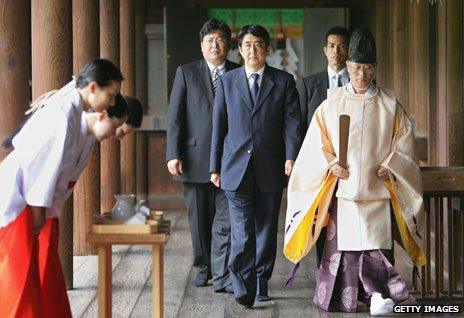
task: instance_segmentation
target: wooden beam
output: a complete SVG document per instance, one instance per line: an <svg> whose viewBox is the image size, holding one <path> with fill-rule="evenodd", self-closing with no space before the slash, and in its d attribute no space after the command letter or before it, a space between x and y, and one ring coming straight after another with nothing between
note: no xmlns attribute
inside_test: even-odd
<svg viewBox="0 0 464 318"><path fill-rule="evenodd" d="M74 220L73 247L74 255L87 255L96 253L96 249L91 245L87 243L86 236L90 232L93 221L93 214L100 212L100 144L96 141L93 151L91 159L79 178L74 190L74 211L73 216ZM72 7L73 41L73 73L77 75L85 64L90 60L99 56L99 2L92 0L73 0Z"/></svg>
<svg viewBox="0 0 464 318"><path fill-rule="evenodd" d="M115 203L114 195L120 194L121 190L120 185L121 176L120 167L120 144L119 140L113 139L103 141L100 148L101 166L101 212L104 213L110 211ZM111 60L114 64L118 66L120 62L119 29L119 0L100 0L100 57Z"/></svg>

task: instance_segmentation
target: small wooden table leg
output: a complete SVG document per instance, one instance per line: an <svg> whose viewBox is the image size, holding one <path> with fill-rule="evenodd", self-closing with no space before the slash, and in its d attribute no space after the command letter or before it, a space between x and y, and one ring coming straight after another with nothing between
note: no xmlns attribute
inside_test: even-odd
<svg viewBox="0 0 464 318"><path fill-rule="evenodd" d="M111 245L102 245L98 247L98 314L99 318L112 318L112 254Z"/></svg>
<svg viewBox="0 0 464 318"><path fill-rule="evenodd" d="M153 309L153 318L162 318L164 311L164 278L163 273L164 269L163 265L164 263L163 259L164 245L160 244L156 244L158 245L153 245L153 249L152 254L153 254L152 267L152 295L153 299L152 303Z"/></svg>

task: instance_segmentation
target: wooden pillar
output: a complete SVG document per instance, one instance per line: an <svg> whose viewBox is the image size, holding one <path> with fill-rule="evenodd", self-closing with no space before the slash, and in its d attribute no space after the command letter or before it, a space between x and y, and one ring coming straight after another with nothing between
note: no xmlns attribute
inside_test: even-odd
<svg viewBox="0 0 464 318"><path fill-rule="evenodd" d="M408 22L408 10L409 2L400 0L391 0L391 9L390 13L391 19L391 31L390 29L392 47L391 45L392 58L391 79L396 96L399 102L407 109L409 109L409 94L408 67L409 63L408 52L409 45Z"/></svg>
<svg viewBox="0 0 464 318"><path fill-rule="evenodd" d="M114 195L120 194L120 143L118 139L102 141L100 149L101 163L101 213L111 211L115 202ZM119 0L100 0L100 57L111 60L114 64L118 66L120 61L119 30Z"/></svg>
<svg viewBox="0 0 464 318"><path fill-rule="evenodd" d="M74 255L87 255L96 253L96 249L87 243L86 236L90 232L93 221L93 214L100 212L100 144L96 141L93 151L91 159L79 178L74 190L74 212L73 251ZM98 1L90 0L73 0L72 7L73 41L73 72L76 76L88 61L99 56L99 5Z"/></svg>
<svg viewBox="0 0 464 318"><path fill-rule="evenodd" d="M15 130L15 129L24 119L24 111L28 108L30 97L30 89L29 85L30 75L30 32L31 28L30 21L30 0L10 0L10 1L0 1L0 19L1 23L0 32L0 70L0 143ZM0 148L0 162L5 155ZM17 17L23 17L21 20Z"/></svg>
<svg viewBox="0 0 464 318"><path fill-rule="evenodd" d="M132 0L120 0L120 50L121 54L120 59L121 70L125 78L121 90L123 95L135 96L135 2ZM136 190L136 164L135 160L136 149L135 134L128 134L121 142L121 191L126 194L135 194Z"/></svg>
<svg viewBox="0 0 464 318"><path fill-rule="evenodd" d="M379 86L385 88L392 88L390 78L391 59L390 50L390 41L384 40L389 38L390 31L389 24L390 26L389 1L385 0L377 0L375 3L375 12L376 20L375 35L377 51L377 58L378 64L376 72L376 80Z"/></svg>
<svg viewBox="0 0 464 318"><path fill-rule="evenodd" d="M147 41L145 32L146 16L146 0L137 0L135 10L136 10L135 17L135 58L136 62L135 93L136 98L140 101L145 109L147 108Z"/></svg>
<svg viewBox="0 0 464 318"><path fill-rule="evenodd" d="M409 5L409 62L409 110L416 123L415 128L415 132L417 136L428 137L428 121L429 99L429 53L428 14L429 2L411 2Z"/></svg>
<svg viewBox="0 0 464 318"><path fill-rule="evenodd" d="M59 220L59 240L58 251L63 272L65 278L66 284L68 290L73 289L73 223L73 197L71 196L65 203L63 209L62 214Z"/></svg>
<svg viewBox="0 0 464 318"><path fill-rule="evenodd" d="M446 67L447 81L446 92L447 98L446 102L448 126L448 165L464 165L464 126L462 122L464 115L464 96L463 92L464 86L463 58L464 48L463 42L464 30L463 26L464 20L464 16L463 11L464 5L462 1L447 1L439 4L446 7L447 20L445 24L447 28L446 33L447 38L446 43L447 50L446 55L447 66Z"/></svg>
<svg viewBox="0 0 464 318"><path fill-rule="evenodd" d="M464 118L464 109L463 101L464 97L463 88L464 65L462 60L462 56L464 47L463 42L464 33L463 26L464 18L462 1L442 1L437 4L437 64L438 86L437 84L438 118L438 163L441 165L464 165L464 127L462 124L462 118Z"/></svg>
<svg viewBox="0 0 464 318"><path fill-rule="evenodd" d="M71 2L66 0L44 0L40 1L31 1L32 57L32 95L33 99L50 90L59 88L71 80L72 68L72 31ZM72 240L72 219L70 219L72 214L68 209L69 202L64 207L62 213L62 217L60 221L60 232L61 236L60 241L61 246L59 250L61 252L60 257L65 278L68 288L72 288L72 247L69 245ZM23 22L23 19L19 19L20 15L15 17Z"/></svg>
<svg viewBox="0 0 464 318"><path fill-rule="evenodd" d="M136 57L135 96L142 104L146 112L147 106L147 45L145 32L146 10L146 0L138 0L136 3L135 26L135 53ZM135 136L136 140L136 193L138 199L146 199L147 197L148 180L147 149L147 136L145 132L137 132Z"/></svg>

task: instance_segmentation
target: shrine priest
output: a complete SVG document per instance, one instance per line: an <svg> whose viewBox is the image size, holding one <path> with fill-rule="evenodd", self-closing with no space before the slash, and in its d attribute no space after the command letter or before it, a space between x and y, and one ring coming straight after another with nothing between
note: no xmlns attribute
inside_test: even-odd
<svg viewBox="0 0 464 318"><path fill-rule="evenodd" d="M318 272L314 301L317 306L326 311L356 312L358 300L369 306L372 315L384 314L393 311L393 305L407 299L410 295L407 287L394 266L393 245L394 239L406 252L416 267L422 266L427 261L422 246L423 204L420 172L414 152L413 121L397 100L393 91L377 87L374 80L377 62L375 39L369 30L362 28L355 30L350 39L347 65L350 81L346 86L329 89L327 99L318 107L312 120L289 182L284 253L289 260L297 264L314 245L323 227L328 227L321 264ZM343 114L350 115L350 124L346 167L339 165L339 117Z"/></svg>

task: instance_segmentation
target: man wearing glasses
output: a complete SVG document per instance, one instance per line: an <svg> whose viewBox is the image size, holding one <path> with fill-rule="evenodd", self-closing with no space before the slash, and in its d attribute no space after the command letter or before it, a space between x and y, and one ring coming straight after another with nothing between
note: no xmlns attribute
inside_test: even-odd
<svg viewBox="0 0 464 318"><path fill-rule="evenodd" d="M397 241L418 268L427 262L422 246L423 204L421 186L421 175L414 152L414 137L412 120L396 99L393 91L377 87L374 80L377 61L375 39L368 29L360 28L354 31L350 40L347 65L350 81L345 87L329 89L327 98L316 111L304 141L288 186L288 199L284 253L292 262L297 263L307 254L317 239L323 227L327 227L323 255L318 273L314 301L317 306L326 311L356 312L358 300L369 306L371 315L380 315L392 312L394 304L408 299L409 293L406 285L394 267L393 240ZM339 117L343 114L351 117L346 167L339 165Z"/></svg>
<svg viewBox="0 0 464 318"><path fill-rule="evenodd" d="M209 165L211 141L213 102L219 76L240 66L226 59L231 35L231 30L223 20L211 19L204 24L199 33L203 59L178 67L174 81L169 106L167 134L167 166L170 173L174 176L174 180L183 181L183 192L187 207L193 251L193 264L196 270L191 284L198 287L207 285L208 280L212 277L214 291L219 292L233 292L229 281L228 260L230 248L230 226L227 200L222 190L216 187L210 182Z"/></svg>

